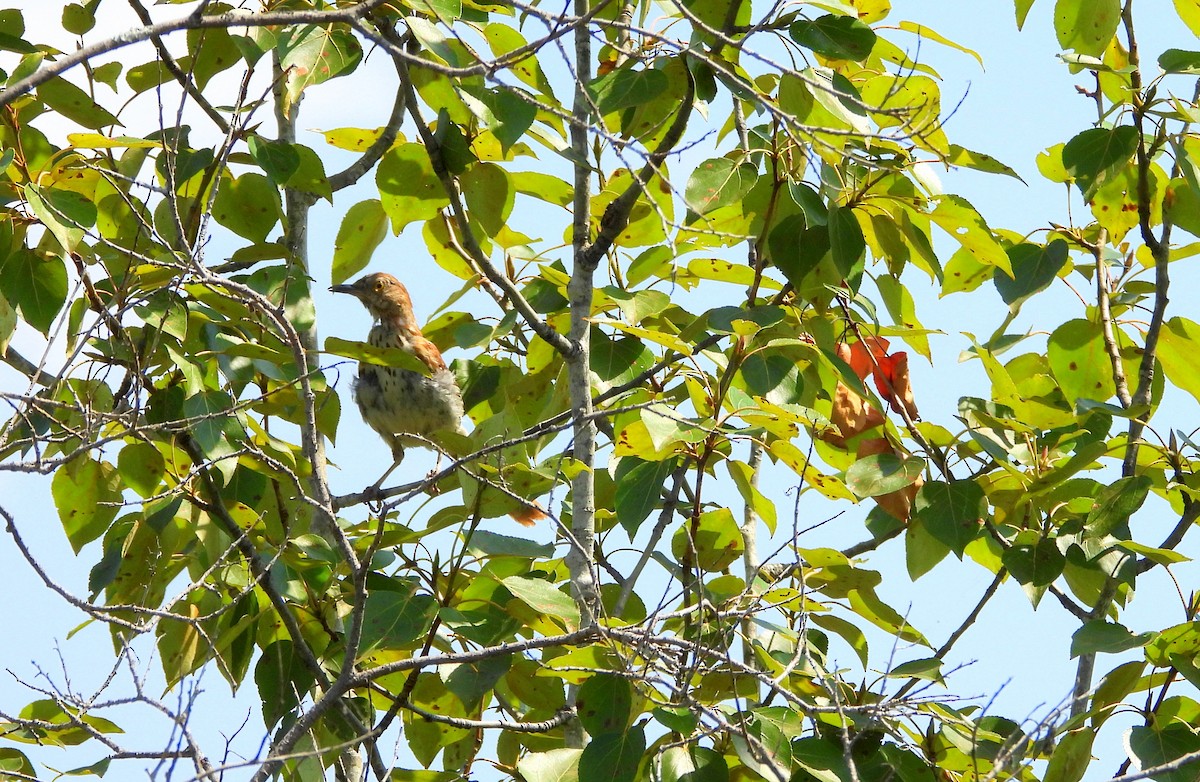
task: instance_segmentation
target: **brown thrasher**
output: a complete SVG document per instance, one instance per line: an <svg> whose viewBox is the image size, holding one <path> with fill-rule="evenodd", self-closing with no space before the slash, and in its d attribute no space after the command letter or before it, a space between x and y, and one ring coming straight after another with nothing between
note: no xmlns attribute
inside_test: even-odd
<svg viewBox="0 0 1200 782"><path fill-rule="evenodd" d="M409 369L360 362L354 389L354 397L364 421L381 436L391 449L394 460L393 469L403 459L405 446L429 446L428 440L443 432L465 435L462 423L464 408L460 388L437 347L423 335L416 321L407 289L398 279L388 273L372 273L351 283L332 286L330 291L354 295L369 312L374 321L368 335L367 343L376 347L397 348L417 358L430 369L429 377ZM515 520L528 526L545 515L539 510L529 506L511 514ZM381 484L391 469L376 484Z"/></svg>

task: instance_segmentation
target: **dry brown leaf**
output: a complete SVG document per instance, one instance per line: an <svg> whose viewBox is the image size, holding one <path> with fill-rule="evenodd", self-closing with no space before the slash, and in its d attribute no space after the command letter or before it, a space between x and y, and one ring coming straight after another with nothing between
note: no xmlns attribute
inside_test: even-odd
<svg viewBox="0 0 1200 782"><path fill-rule="evenodd" d="M830 419L836 430L832 428L824 431L820 436L828 442L839 448L845 448L847 439L863 432L873 427L883 425L885 420L882 412L876 409L862 397L839 381L836 388Z"/></svg>

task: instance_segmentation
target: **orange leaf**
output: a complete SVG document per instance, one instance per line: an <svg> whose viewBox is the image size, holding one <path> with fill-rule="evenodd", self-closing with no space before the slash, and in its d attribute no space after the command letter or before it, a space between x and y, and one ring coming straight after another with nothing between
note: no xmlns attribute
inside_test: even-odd
<svg viewBox="0 0 1200 782"><path fill-rule="evenodd" d="M848 359L839 352L839 356L848 362L860 379L865 379L870 374L874 374L876 364L886 359L889 342L886 338L872 336L848 346L849 355Z"/></svg>
<svg viewBox="0 0 1200 782"><path fill-rule="evenodd" d="M911 386L908 369L907 353L901 351L889 356L883 356L879 361L879 365L873 376L876 387L882 397L889 405L894 412L898 412L903 408L911 419L919 418Z"/></svg>

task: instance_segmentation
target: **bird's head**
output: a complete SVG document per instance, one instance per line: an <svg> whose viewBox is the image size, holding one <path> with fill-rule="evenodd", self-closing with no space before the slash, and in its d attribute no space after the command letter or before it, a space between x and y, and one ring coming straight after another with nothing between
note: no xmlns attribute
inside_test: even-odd
<svg viewBox="0 0 1200 782"><path fill-rule="evenodd" d="M332 286L329 290L336 293L345 293L355 296L376 320L391 319L399 319L407 325L413 320L411 299L405 286L396 278L389 274L380 272L366 275L351 283Z"/></svg>

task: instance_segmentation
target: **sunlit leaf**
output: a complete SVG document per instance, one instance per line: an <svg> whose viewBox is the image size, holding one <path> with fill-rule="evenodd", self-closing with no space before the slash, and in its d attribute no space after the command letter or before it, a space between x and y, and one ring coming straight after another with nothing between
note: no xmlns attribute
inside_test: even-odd
<svg viewBox="0 0 1200 782"><path fill-rule="evenodd" d="M754 166L725 158L717 158L706 161L696 168L689 178L684 193L684 199L690 209L702 215L741 200L757 182L758 174Z"/></svg>
<svg viewBox="0 0 1200 782"><path fill-rule="evenodd" d="M287 28L280 40L277 49L285 76L284 110L289 112L306 88L345 74L355 69L362 57L362 50L357 38L347 29L309 24Z"/></svg>
<svg viewBox="0 0 1200 782"><path fill-rule="evenodd" d="M334 243L331 281L335 286L352 277L368 265L375 250L386 236L388 224L387 216L379 200L367 199L351 206L344 215Z"/></svg>
<svg viewBox="0 0 1200 782"><path fill-rule="evenodd" d="M1057 0L1054 11L1054 25L1058 43L1065 49L1070 49L1082 55L1101 56L1115 32L1120 21L1121 0Z"/></svg>

